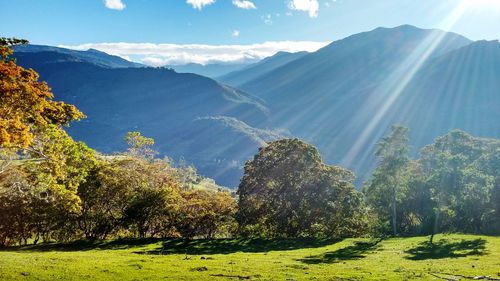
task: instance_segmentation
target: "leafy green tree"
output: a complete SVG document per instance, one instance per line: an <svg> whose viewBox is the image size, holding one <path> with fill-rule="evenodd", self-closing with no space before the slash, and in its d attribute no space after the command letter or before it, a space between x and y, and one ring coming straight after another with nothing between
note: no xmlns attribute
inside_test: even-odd
<svg viewBox="0 0 500 281"><path fill-rule="evenodd" d="M105 160L96 165L88 176L86 182L79 186L78 194L82 202L82 210L78 222L79 227L87 239L91 240L100 239L105 239L110 235L114 234L123 226L125 211L127 207L128 201L134 189L127 180L129 177L129 171L122 168L121 161L113 160L109 161Z"/></svg>
<svg viewBox="0 0 500 281"><path fill-rule="evenodd" d="M328 166L323 163L319 153L315 147L296 139L285 139L270 143L268 146L259 149L259 153L245 165L245 172L238 190L239 197L237 218L242 233L250 235L283 236L288 237L334 235L338 237L348 235L359 232L363 227L363 216L355 217L364 212L361 196L354 189L352 183L354 177L352 173L342 168ZM354 223L354 218L359 219L360 224Z"/></svg>
<svg viewBox="0 0 500 281"><path fill-rule="evenodd" d="M178 228L181 235L188 238L201 237L208 239L216 237L226 237L232 234L236 228L236 222L234 218L237 208L236 201L229 192L224 191L201 189L193 189L182 192L183 202L181 206L181 215L179 219Z"/></svg>
<svg viewBox="0 0 500 281"><path fill-rule="evenodd" d="M393 235L397 235L398 231L398 216L397 206L404 188L405 179L404 174L406 167L409 162L408 128L399 125L395 125L387 136L381 139L376 150L376 155L379 159L378 165L373 174L372 178L365 187L364 190L368 203L377 214L379 218L385 221L390 221Z"/></svg>
<svg viewBox="0 0 500 281"><path fill-rule="evenodd" d="M420 160L427 183L431 191L432 199L435 203L434 218L434 226L431 236L431 242L441 226L446 229L470 232L481 232L481 227L484 216L488 212L490 199L493 192L495 179L493 175L488 175L488 171L480 171L475 163L490 151L496 151L495 147L499 146L500 142L477 139L462 131L455 130L444 136L436 139L435 143L426 147L422 151Z"/></svg>
<svg viewBox="0 0 500 281"><path fill-rule="evenodd" d="M124 211L124 220L127 225L142 238L148 235L152 237L157 235L164 236L170 236L174 231L175 223L179 210L180 194L179 196L180 189L174 168L172 168L169 162L157 159L151 161L141 158L130 158L122 161L121 165L127 172L123 180L128 184L132 190L131 196L128 200L127 206Z"/></svg>
<svg viewBox="0 0 500 281"><path fill-rule="evenodd" d="M14 223L7 220L0 220L0 224L14 224L17 230L18 243L24 243L31 238L36 242L40 240L49 241L53 239L60 241L72 239L76 234L76 220L81 210L81 201L77 194L78 186L84 182L89 172L96 163L94 152L82 143L76 143L62 130L54 126L49 126L36 140L37 155L41 154L44 158L29 158L18 165L7 170L4 178L0 178L0 188L2 208L2 212L10 214L11 219L15 219Z"/></svg>

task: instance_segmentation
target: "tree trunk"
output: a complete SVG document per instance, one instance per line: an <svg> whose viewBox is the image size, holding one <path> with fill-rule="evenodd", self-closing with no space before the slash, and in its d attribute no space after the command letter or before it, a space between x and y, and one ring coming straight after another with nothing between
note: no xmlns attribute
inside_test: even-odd
<svg viewBox="0 0 500 281"><path fill-rule="evenodd" d="M392 222L393 236L397 236L397 217L396 200L396 192L395 189L393 193L392 206Z"/></svg>
<svg viewBox="0 0 500 281"><path fill-rule="evenodd" d="M439 210L436 210L434 220L434 224L431 235L430 240L430 242L431 246L433 243L434 236L437 232L438 230L439 214L440 214Z"/></svg>

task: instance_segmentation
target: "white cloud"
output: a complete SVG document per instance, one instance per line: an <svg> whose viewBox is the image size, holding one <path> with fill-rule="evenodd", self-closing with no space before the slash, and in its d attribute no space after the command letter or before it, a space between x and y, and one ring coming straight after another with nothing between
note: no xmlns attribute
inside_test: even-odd
<svg viewBox="0 0 500 281"><path fill-rule="evenodd" d="M318 15L319 5L318 0L289 0L288 5L289 9L308 12L310 17L317 17Z"/></svg>
<svg viewBox="0 0 500 281"><path fill-rule="evenodd" d="M190 5L194 8L200 10L204 7L204 6L213 4L217 1L215 0L187 0L186 3Z"/></svg>
<svg viewBox="0 0 500 281"><path fill-rule="evenodd" d="M270 41L262 43L245 45L216 45L188 44L184 45L176 44L129 43L94 43L70 46L58 46L60 47L78 50L86 50L90 48L96 49L111 54L133 59L134 60L152 66L175 65L179 64L194 63L206 64L211 63L236 63L246 61L255 61L272 55L279 51L295 52L302 51L306 51L313 52L329 43L327 42L303 41Z"/></svg>
<svg viewBox="0 0 500 281"><path fill-rule="evenodd" d="M105 0L104 2L106 7L110 9L118 10L122 10L127 6L120 0Z"/></svg>
<svg viewBox="0 0 500 281"><path fill-rule="evenodd" d="M232 3L237 7L243 9L256 9L256 8L255 4L251 1L245 0L233 0Z"/></svg>
<svg viewBox="0 0 500 281"><path fill-rule="evenodd" d="M240 31L238 30L233 30L232 35L234 37L239 37L240 35Z"/></svg>

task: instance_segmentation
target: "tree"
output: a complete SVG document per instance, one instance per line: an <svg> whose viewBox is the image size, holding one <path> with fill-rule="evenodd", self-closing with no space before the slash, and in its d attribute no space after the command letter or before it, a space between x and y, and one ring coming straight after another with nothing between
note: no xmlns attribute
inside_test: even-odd
<svg viewBox="0 0 500 281"><path fill-rule="evenodd" d="M28 239L33 238L35 243L41 239L47 241L54 239L61 241L72 239L76 234L76 219L81 210L80 199L77 194L77 189L85 180L89 172L96 163L94 152L83 144L74 142L64 131L54 127L48 127L37 139L36 150L46 157L38 160L32 159L26 160L4 172L5 177L0 177L0 201L2 205L2 212L8 214L9 220L0 220L0 225L11 224L17 228L16 235L19 239L18 243L25 243Z"/></svg>
<svg viewBox="0 0 500 281"><path fill-rule="evenodd" d="M483 229L484 233L500 235L500 140L497 145L492 147L486 151L483 155L474 162L473 166L475 170L481 171L482 174L490 177L491 182L490 195L482 198L483 199L488 198L489 202L487 204L489 210L484 213Z"/></svg>
<svg viewBox="0 0 500 281"><path fill-rule="evenodd" d="M409 161L408 133L408 128L397 125L393 125L388 135L380 140L375 154L379 160L378 165L374 172L371 180L367 185L364 190L368 203L378 214L381 219L390 218L390 223L392 227L392 232L395 237L398 231L397 208L399 194L401 194L404 180L403 176L405 168ZM391 211L386 211L388 206Z"/></svg>
<svg viewBox="0 0 500 281"><path fill-rule="evenodd" d="M67 124L72 121L80 119L85 116L73 106L60 102L53 101L53 95L45 82L38 81L39 75L32 69L27 70L17 65L15 61L8 58L13 52L9 46L28 42L24 40L1 38L0 41L0 148L23 149L27 149L31 144L37 134L47 126L52 125L58 126Z"/></svg>
<svg viewBox="0 0 500 281"><path fill-rule="evenodd" d="M454 130L444 136L437 138L434 143L424 147L421 151L419 160L408 161L400 171L399 178L401 179L398 190L397 202L398 206L397 213L399 230L404 234L430 234L430 242L433 242L434 235L440 231L457 231L471 233L499 233L497 205L500 160L500 140L476 138L462 131ZM390 216L387 206L391 204L390 188L393 184L391 175L381 164L375 171L373 178L366 185L364 191L371 208L387 222Z"/></svg>
<svg viewBox="0 0 500 281"><path fill-rule="evenodd" d="M233 233L236 227L236 223L234 217L237 208L236 201L229 192L225 191L196 189L192 189L182 193L183 201L181 208L181 214L178 225L178 229L183 237L193 238L194 237L201 237L209 239L219 236L225 237Z"/></svg>
<svg viewBox="0 0 500 281"><path fill-rule="evenodd" d="M0 180L4 203L3 207L5 212L9 213L17 230L17 236L24 244L31 237L36 243L40 238L47 240L54 238L67 239L74 234L72 224L80 209L80 201L76 193L78 187L85 179L88 171L95 163L95 153L84 144L75 142L63 131L62 126L85 116L73 106L60 102L53 101L53 95L46 83L38 81L38 75L33 69L27 70L17 65L15 60L9 57L12 53L11 45L28 43L24 40L0 38L0 174L7 173L6 177ZM2 220L0 224L7 222Z"/></svg>
<svg viewBox="0 0 500 281"><path fill-rule="evenodd" d="M104 160L99 162L89 174L85 183L79 186L78 195L81 199L82 203L82 210L78 222L79 227L87 239L91 240L100 239L105 239L111 234L115 233L123 225L126 208L133 189L127 180L129 176L129 170L121 168L121 161L108 161Z"/></svg>
<svg viewBox="0 0 500 281"><path fill-rule="evenodd" d="M120 167L126 171L126 175L123 175L123 182L128 185L132 191L126 207L124 211L124 223L142 238L146 237L148 234L152 237L157 235L164 236L169 236L175 232L175 222L179 211L180 193L180 186L174 169L168 161L157 159L150 160L135 157L121 160Z"/></svg>
<svg viewBox="0 0 500 281"><path fill-rule="evenodd" d="M494 193L495 177L496 171L488 169L488 159L494 159L499 150L500 142L475 138L463 131L455 130L442 137L436 139L435 143L426 147L422 150L420 162L422 163L423 170L432 193L432 198L436 203L434 218L434 227L431 236L431 243L434 235L438 231L440 226L468 232L480 232L483 219L491 208L490 199Z"/></svg>
<svg viewBox="0 0 500 281"><path fill-rule="evenodd" d="M140 132L128 132L125 138L125 140L128 145L128 153L133 156L138 157L143 157L148 159L152 159L158 153L151 148L155 143L154 139L142 136Z"/></svg>
<svg viewBox="0 0 500 281"><path fill-rule="evenodd" d="M353 218L363 212L362 200L359 194L354 190L352 182L354 178L352 173L342 168L328 166L323 163L319 153L316 148L297 139L285 139L270 143L268 146L259 149L259 153L245 165L245 172L237 192L239 196L237 219L240 225L240 230L243 234L288 237L334 235L338 237L357 232L364 226L352 224ZM355 217L362 222L363 217Z"/></svg>

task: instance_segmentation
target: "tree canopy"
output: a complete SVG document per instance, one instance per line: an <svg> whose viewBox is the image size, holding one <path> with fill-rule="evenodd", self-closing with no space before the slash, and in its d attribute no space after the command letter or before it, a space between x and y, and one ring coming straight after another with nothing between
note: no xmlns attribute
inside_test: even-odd
<svg viewBox="0 0 500 281"><path fill-rule="evenodd" d="M364 212L362 195L355 191L352 183L354 176L351 172L342 168L329 166L323 163L317 149L311 145L297 139L285 139L270 143L268 146L261 148L256 156L245 165L245 172L238 190L239 199L237 219L240 225L241 231L250 235L262 235L291 237L302 236L333 236L340 237L354 234L360 232L364 228L363 220Z"/></svg>

